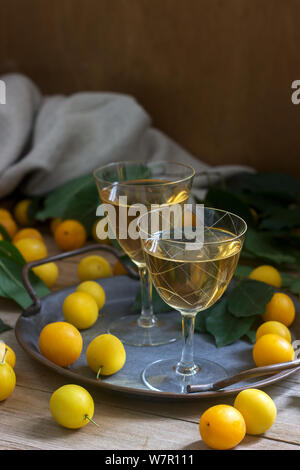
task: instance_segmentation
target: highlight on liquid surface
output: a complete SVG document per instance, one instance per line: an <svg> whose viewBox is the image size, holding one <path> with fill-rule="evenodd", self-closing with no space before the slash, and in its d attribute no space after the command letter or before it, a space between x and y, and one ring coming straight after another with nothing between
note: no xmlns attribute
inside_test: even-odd
<svg viewBox="0 0 300 470"><path fill-rule="evenodd" d="M108 203L114 206L116 211L116 226L115 235L122 248L131 259L139 266L143 266L145 262L140 240L131 238L123 239L120 238L120 233L125 231L119 224L119 214L120 208L127 210L127 223L126 232L130 223L133 223L137 216L128 216L128 210L132 204L141 203L150 209L151 205L154 204L161 206L167 205L182 204L186 203L189 197L189 188L184 184L179 183L175 185L171 184L169 180L151 179L141 179L137 180L131 180L120 183L122 184L114 183L98 192L103 203ZM127 196L127 204L125 205L120 202L120 197Z"/></svg>
<svg viewBox="0 0 300 470"><path fill-rule="evenodd" d="M243 242L239 239L233 240L234 234L216 228L205 228L203 248L186 250L184 242L172 243L167 240L157 239L158 234L153 238L144 241L144 251L146 262L152 281L162 298L173 308L187 314L197 312L207 308L215 303L222 295L226 289L235 271Z"/></svg>

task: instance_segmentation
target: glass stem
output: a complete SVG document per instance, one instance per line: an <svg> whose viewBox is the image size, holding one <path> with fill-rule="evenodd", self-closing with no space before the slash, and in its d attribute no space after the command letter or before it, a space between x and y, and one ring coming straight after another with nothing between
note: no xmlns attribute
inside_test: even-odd
<svg viewBox="0 0 300 470"><path fill-rule="evenodd" d="M196 314L189 315L185 314L181 314L182 316L182 323L183 345L182 354L180 362L177 364L176 371L177 373L185 375L193 375L199 371L199 367L194 363L193 350L194 329L195 325L195 320Z"/></svg>
<svg viewBox="0 0 300 470"><path fill-rule="evenodd" d="M147 268L145 267L139 267L139 271L141 287L141 314L138 320L138 326L145 328L151 328L157 324L157 319L153 313L152 300L152 282L150 281Z"/></svg>

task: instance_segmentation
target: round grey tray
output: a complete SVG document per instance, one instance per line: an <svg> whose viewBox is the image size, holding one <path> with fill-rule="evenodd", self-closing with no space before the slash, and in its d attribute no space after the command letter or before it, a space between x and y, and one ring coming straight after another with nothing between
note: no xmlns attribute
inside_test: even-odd
<svg viewBox="0 0 300 470"><path fill-rule="evenodd" d="M102 311L103 316L90 329L81 331L84 345L80 358L68 368L59 367L42 356L39 350L38 343L40 332L47 323L58 321L63 321L62 306L65 297L76 289L75 286L53 293L40 300L39 311L31 316L26 316L32 313L30 308L20 316L16 326L16 338L25 351L34 359L70 379L84 383L94 385L104 390L109 390L121 393L137 395L147 398L190 400L232 394L249 387L260 388L279 381L296 372L299 368L278 373L260 380L251 379L237 384L220 391L210 391L206 392L177 394L159 392L148 389L142 382L141 374L146 365L156 360L170 358L180 358L182 344L181 341L166 345L154 347L135 347L125 345L127 358L124 367L114 375L96 380L95 375L87 365L85 355L88 344L96 336L107 331L108 325L117 318L129 313L139 286L139 282L126 276L117 276L97 281L103 286L106 293L106 303ZM220 363L232 375L255 366L252 357L252 345L245 340L240 340L229 346L217 348L212 337L208 334L195 334L195 353L199 356ZM294 338L300 338L300 322L299 314L293 324L292 333ZM181 329L180 316L178 312L178 329Z"/></svg>

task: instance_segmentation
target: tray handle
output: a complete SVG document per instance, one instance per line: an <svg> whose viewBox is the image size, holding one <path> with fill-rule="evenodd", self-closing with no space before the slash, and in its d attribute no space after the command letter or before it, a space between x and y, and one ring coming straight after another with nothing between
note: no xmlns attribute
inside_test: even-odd
<svg viewBox="0 0 300 470"><path fill-rule="evenodd" d="M133 267L129 266L125 266L122 262L122 258L124 254L119 252L118 250L110 246L102 245L104 246L99 246L99 244L91 244L93 245L86 246L82 248L62 253L48 257L44 258L28 263L23 267L22 272L22 280L25 288L32 299L33 303L24 313L23 311L23 316L31 316L36 314L40 311L41 307L41 301L39 297L33 287L30 281L29 276L29 272L32 268L51 262L53 262L92 251L101 251L108 252L114 255L124 266L128 270L130 277L135 279L139 279L138 274Z"/></svg>
<svg viewBox="0 0 300 470"><path fill-rule="evenodd" d="M273 364L271 365L249 369L228 377L219 381L213 383L207 384L191 385L187 385L187 393L191 393L207 391L217 391L225 388L226 387L239 382L245 379L264 376L272 375L277 373L283 371L300 368L300 359L296 359L289 362Z"/></svg>

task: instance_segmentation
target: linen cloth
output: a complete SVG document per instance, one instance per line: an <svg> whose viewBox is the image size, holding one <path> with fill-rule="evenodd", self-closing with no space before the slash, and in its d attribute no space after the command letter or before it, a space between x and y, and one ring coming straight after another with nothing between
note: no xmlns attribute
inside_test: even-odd
<svg viewBox="0 0 300 470"><path fill-rule="evenodd" d="M43 96L37 86L28 78L19 74L11 74L0 77L6 85L6 104L0 104L0 197L5 197L20 185L23 193L29 195L43 195L71 179L90 173L97 167L110 162L127 160L154 161L162 160L183 162L192 165L197 172L207 172L213 177L218 178L218 173L226 177L244 171L252 171L247 167L229 165L212 167L193 156L159 130L152 127L150 117L134 98L123 94L103 92L87 92L77 93L70 96ZM199 175L194 182L194 188L201 191L207 185L207 175Z"/></svg>

